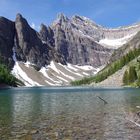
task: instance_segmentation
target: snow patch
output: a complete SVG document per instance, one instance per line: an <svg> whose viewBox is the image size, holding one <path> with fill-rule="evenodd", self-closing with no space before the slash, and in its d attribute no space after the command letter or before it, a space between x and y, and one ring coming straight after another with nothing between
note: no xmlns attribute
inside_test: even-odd
<svg viewBox="0 0 140 140"><path fill-rule="evenodd" d="M29 68L30 66L31 65L35 65L30 62L28 60L25 64L25 66Z"/></svg>
<svg viewBox="0 0 140 140"><path fill-rule="evenodd" d="M129 40L135 35L137 34L135 32L134 34L128 35L122 38L116 39L107 39L109 38L101 39L99 42L99 44L104 45L111 46L115 48L116 49L123 45L127 43L128 41Z"/></svg>
<svg viewBox="0 0 140 140"><path fill-rule="evenodd" d="M47 72L47 69L44 67L42 67L39 72L41 73L47 78L51 81L55 83L60 85L62 82L60 81L55 81L54 79L50 78Z"/></svg>
<svg viewBox="0 0 140 140"><path fill-rule="evenodd" d="M72 69L78 71L79 70L73 67L73 68L71 64L68 64L64 66L62 64L59 64L65 68L68 71L71 73L78 76L83 77L84 76L74 71L72 71ZM70 65L70 67L67 66ZM70 68L71 67L71 68Z"/></svg>
<svg viewBox="0 0 140 140"><path fill-rule="evenodd" d="M50 65L46 66L49 68L53 69L56 73L60 74L59 70L56 68L54 61L51 61Z"/></svg>
<svg viewBox="0 0 140 140"><path fill-rule="evenodd" d="M88 76L95 73L94 72L100 71L99 70L101 69L96 69L91 66L85 65L87 66L81 66L69 64L65 65L60 64L62 63L58 63L51 61L50 65L46 66L41 68L39 72L42 76L39 77L42 78L40 77L44 78L39 80L44 80L44 85L57 86L63 85L67 85L71 82L70 81L76 80L77 77L79 80L78 76L82 78L83 77ZM38 83L38 82L35 81L30 77L27 75L29 74L25 72L20 65L22 65L30 69L31 67L32 69L34 68L30 66L35 65L33 64L28 61L25 63L16 61L15 52L13 49L13 57L15 61L15 65L12 71L12 74L20 80L27 86L43 86Z"/></svg>
<svg viewBox="0 0 140 140"><path fill-rule="evenodd" d="M46 80L44 81L51 86L56 86L56 84L54 84Z"/></svg>
<svg viewBox="0 0 140 140"><path fill-rule="evenodd" d="M69 81L59 76L56 76L57 78L62 80L63 81L68 83Z"/></svg>
<svg viewBox="0 0 140 140"><path fill-rule="evenodd" d="M89 74L85 72L83 72L84 75L89 76Z"/></svg>
<svg viewBox="0 0 140 140"><path fill-rule="evenodd" d="M13 69L11 73L16 77L23 82L25 82L23 83L27 86L43 86L38 83L34 81L30 78L29 78L25 72L23 71L21 67L20 67L18 62L15 62L14 68Z"/></svg>
<svg viewBox="0 0 140 140"><path fill-rule="evenodd" d="M78 69L73 66L73 65L69 63L67 64L68 68L69 68L75 71L78 71Z"/></svg>
<svg viewBox="0 0 140 140"><path fill-rule="evenodd" d="M76 67L86 71L91 70L96 70L91 66L87 65L81 66L75 65Z"/></svg>

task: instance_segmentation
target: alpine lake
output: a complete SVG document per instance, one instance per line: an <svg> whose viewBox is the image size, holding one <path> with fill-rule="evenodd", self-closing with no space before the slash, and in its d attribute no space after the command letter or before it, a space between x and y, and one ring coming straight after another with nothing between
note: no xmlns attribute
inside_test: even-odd
<svg viewBox="0 0 140 140"><path fill-rule="evenodd" d="M130 88L112 88L104 88L82 87L34 87L30 88L15 88L0 90L0 140L140 140L140 89Z"/></svg>

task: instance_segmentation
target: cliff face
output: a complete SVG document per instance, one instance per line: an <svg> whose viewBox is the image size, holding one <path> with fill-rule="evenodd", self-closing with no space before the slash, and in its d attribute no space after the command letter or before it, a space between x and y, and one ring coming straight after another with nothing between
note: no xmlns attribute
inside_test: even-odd
<svg viewBox="0 0 140 140"><path fill-rule="evenodd" d="M46 43L51 47L55 47L54 33L52 29L50 28L52 27L48 27L43 24L41 24L41 28L39 33L41 40L45 43Z"/></svg>
<svg viewBox="0 0 140 140"><path fill-rule="evenodd" d="M55 46L58 52L60 52L64 57L67 62L74 64L83 65L88 64L86 65L91 65L95 67L98 67L103 65L107 62L109 58L112 53L112 49L105 48L105 47L96 42L94 38L91 37L87 34L85 34L79 29L77 27L73 22L74 21L67 18L67 17L61 14L61 15L58 16L57 20L53 23L52 28L54 32L55 44Z"/></svg>
<svg viewBox="0 0 140 140"><path fill-rule="evenodd" d="M28 62L35 64L40 68L43 66L44 66L49 64L51 60L54 60L64 64L65 62L61 56L61 55L57 53L54 49L51 48L49 44L43 42L40 37L38 32L37 32L30 27L25 19L19 14L18 14L16 18L15 24L16 32L16 42L14 42L18 45L15 45L16 55L18 60L26 62L26 61L30 61Z"/></svg>
<svg viewBox="0 0 140 140"><path fill-rule="evenodd" d="M14 22L11 21L3 17L0 17L0 61L4 63L8 64L9 67L13 67L14 63L14 62L12 58L13 53L12 49L14 44L14 40L15 30Z"/></svg>
<svg viewBox="0 0 140 140"><path fill-rule="evenodd" d="M41 38L38 32L37 32L29 26L28 22L19 14L17 14L15 22L13 22L3 17L0 18L0 53L1 61L3 62L11 68L14 66L14 60L13 56L15 52L16 61L21 61L25 62L27 61L34 64L39 68L40 68L43 66L47 65L53 60L57 62L59 62L63 64L66 64L65 60L63 58L55 49L50 46L53 45L49 41L45 43Z"/></svg>

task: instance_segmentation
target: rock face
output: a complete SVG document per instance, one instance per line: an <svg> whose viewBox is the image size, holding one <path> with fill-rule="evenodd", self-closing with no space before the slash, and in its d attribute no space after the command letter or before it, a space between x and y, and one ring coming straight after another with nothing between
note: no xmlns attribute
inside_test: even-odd
<svg viewBox="0 0 140 140"><path fill-rule="evenodd" d="M67 17L62 14L58 16L57 21L54 22L56 23L53 23L52 27L54 31L55 45L56 48L58 52L60 52L64 57L66 61L73 64L84 65L91 65L95 67L98 67L102 65L106 64L109 58L112 53L112 50L104 47L95 41L94 38L89 37L88 35L84 35L83 33L79 31L75 25L72 20L68 19Z"/></svg>
<svg viewBox="0 0 140 140"><path fill-rule="evenodd" d="M41 40L45 43L46 43L51 47L55 47L54 33L52 29L49 27L47 27L43 24L41 24L41 29L39 33L40 35Z"/></svg>
<svg viewBox="0 0 140 140"><path fill-rule="evenodd" d="M23 15L17 14L15 22L13 22L5 18L1 17L0 20L0 49L2 60L6 63L11 67L13 66L14 62L12 57L14 52L12 51L14 50L17 61L21 61L25 62L28 61L31 63L36 64L38 68L49 64L53 60L60 63L65 64L67 62L76 65L91 65L97 67L107 64L115 48L109 48L104 45L100 43L100 40L105 39L119 39L128 35L134 34L140 30L140 24L136 24L132 26L125 27L114 29L108 29L99 25L98 25L89 19L84 17L79 16L75 16L69 19L69 18L62 14L59 14L57 18L50 27L48 27L41 23L41 29L39 33L30 27L26 19L21 16Z"/></svg>
<svg viewBox="0 0 140 140"><path fill-rule="evenodd" d="M12 58L13 53L12 49L14 44L14 38L15 30L14 23L11 21L3 17L0 17L0 61L7 64L9 67L13 67L14 63L13 59Z"/></svg>
<svg viewBox="0 0 140 140"><path fill-rule="evenodd" d="M99 25L98 25L89 19L85 17L78 16L74 16L70 19L65 16L65 15L62 14L58 15L57 19L51 26L54 32L55 44L57 51L61 53L67 62L74 64L82 65L87 64L96 67L107 64L113 51L118 48L125 44L134 37L137 32L140 31L140 24L135 24L131 26L124 27L120 27L115 29L111 29L103 27Z"/></svg>
<svg viewBox="0 0 140 140"><path fill-rule="evenodd" d="M114 51L114 52L110 58L109 63L113 62L125 55L131 50L133 50L135 47L136 49L140 48L140 32L139 32L132 38L134 39L132 39L124 45L118 49Z"/></svg>
<svg viewBox="0 0 140 140"><path fill-rule="evenodd" d="M17 47L15 47L17 59L24 62L29 61L29 62L37 65L37 67L41 68L43 66L48 65L51 60L54 60L61 63L65 64L65 62L61 56L60 54L59 54L46 43L43 43L39 36L39 33L34 30L30 27L25 19L19 14L18 14L16 18L15 24L16 32L16 41Z"/></svg>

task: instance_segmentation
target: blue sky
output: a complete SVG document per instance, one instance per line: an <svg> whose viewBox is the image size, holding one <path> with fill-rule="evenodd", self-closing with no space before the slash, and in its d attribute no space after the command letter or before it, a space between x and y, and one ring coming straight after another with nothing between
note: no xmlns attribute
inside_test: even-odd
<svg viewBox="0 0 140 140"><path fill-rule="evenodd" d="M140 21L140 0L0 0L0 16L3 16L8 18L14 20L17 13L21 13L29 22L30 25L34 25L36 29L38 28L41 23L43 23L49 26L56 17L58 13L63 13L69 17L76 14L88 17L95 21L95 22L104 26L111 27L116 27L124 25L128 25Z"/></svg>

